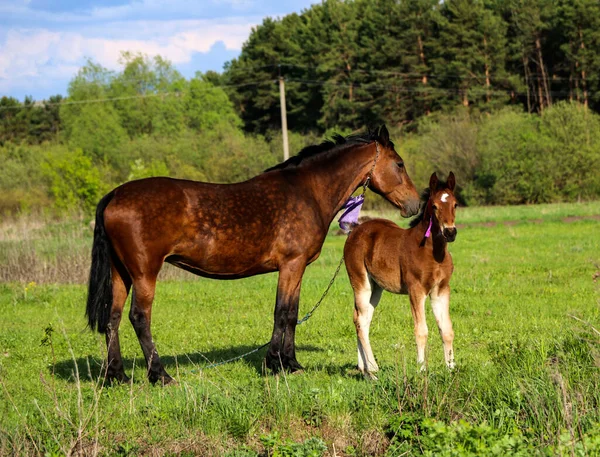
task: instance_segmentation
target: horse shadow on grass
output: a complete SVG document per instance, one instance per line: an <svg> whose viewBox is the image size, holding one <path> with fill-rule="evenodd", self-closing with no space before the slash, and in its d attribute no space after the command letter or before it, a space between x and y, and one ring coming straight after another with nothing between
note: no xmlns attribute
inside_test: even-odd
<svg viewBox="0 0 600 457"><path fill-rule="evenodd" d="M239 356L255 349L257 346L240 345L229 348L216 349L205 352L191 352L174 355L161 356L161 360L167 371L176 378L180 375L184 375L188 373L199 373L205 369L212 369L211 365ZM49 372L54 374L58 378L74 383L79 375L79 380L96 381L104 376L106 368L106 361L96 356L90 356L58 361L55 365L49 367ZM265 374L264 359L267 348L266 347L239 360L256 370L257 374ZM126 374L130 376L135 363L135 368L146 365L142 355L134 358L122 358ZM297 351L316 352L321 352L325 349L310 345L296 345Z"/></svg>

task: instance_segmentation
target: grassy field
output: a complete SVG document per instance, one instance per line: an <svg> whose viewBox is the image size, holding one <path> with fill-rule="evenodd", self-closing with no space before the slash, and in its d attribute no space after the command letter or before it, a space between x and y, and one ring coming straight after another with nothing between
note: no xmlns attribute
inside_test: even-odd
<svg viewBox="0 0 600 457"><path fill-rule="evenodd" d="M84 317L85 287L78 283L85 277L92 233L86 223L6 225L0 228L0 426L0 455L199 455L260 456L379 455L600 455L600 286L593 279L600 269L600 221L592 217L600 214L600 202L587 203L503 208L467 208L460 210L456 221L463 224L451 249L455 264L451 299L457 370L446 370L433 316L429 313L428 372L417 372L413 326L407 297L385 294L376 312L371 332L372 345L381 369L378 382L366 382L356 371L356 340L352 317L352 292L343 268L323 306L297 330L298 359L305 367L303 374L274 377L263 373L263 351L227 365L205 370L207 364L241 354L269 340L277 275L268 275L231 282L211 281L168 271L158 288L153 314L153 335L167 368L179 383L162 389L146 382L142 354L132 328L125 319L121 327L122 350L133 384L105 387L100 376L105 349L103 336L86 331ZM310 309L325 288L340 257L345 237L328 236L320 258L307 269L302 288L301 315Z"/></svg>

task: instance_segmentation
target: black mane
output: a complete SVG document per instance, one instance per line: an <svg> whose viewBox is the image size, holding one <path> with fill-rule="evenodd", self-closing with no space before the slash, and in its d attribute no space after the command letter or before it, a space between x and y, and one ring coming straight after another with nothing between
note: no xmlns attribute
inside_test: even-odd
<svg viewBox="0 0 600 457"><path fill-rule="evenodd" d="M369 130L365 133L358 134L354 134L344 137L338 134L334 134L332 138L317 145L311 145L304 148L296 155L291 157L287 160L265 170L265 172L282 169L292 166L298 166L304 159L336 149L348 147L360 144L368 144L376 141L389 147L394 148L393 144L389 139L386 143L381 139L378 132Z"/></svg>
<svg viewBox="0 0 600 457"><path fill-rule="evenodd" d="M412 228L418 225L422 221L424 217L424 213L427 206L426 204L431 196L431 188L426 188L422 193L420 199L422 203L419 214L417 214L414 218L409 221L409 227ZM444 181L438 181L437 189L448 189L448 184Z"/></svg>

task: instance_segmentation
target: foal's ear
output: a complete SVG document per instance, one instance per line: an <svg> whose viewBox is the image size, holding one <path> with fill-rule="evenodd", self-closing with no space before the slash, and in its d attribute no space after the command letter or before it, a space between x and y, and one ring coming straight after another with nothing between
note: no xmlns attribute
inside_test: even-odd
<svg viewBox="0 0 600 457"><path fill-rule="evenodd" d="M454 191L455 185L455 176L453 172L451 171L448 176L447 181L448 189L452 191Z"/></svg>
<svg viewBox="0 0 600 457"><path fill-rule="evenodd" d="M389 133L387 128L384 123L380 128L379 133L379 135L378 135L383 146L387 146L389 143Z"/></svg>
<svg viewBox="0 0 600 457"><path fill-rule="evenodd" d="M431 175L429 183L429 188L432 192L436 190L437 189L437 185L439 181L435 172Z"/></svg>

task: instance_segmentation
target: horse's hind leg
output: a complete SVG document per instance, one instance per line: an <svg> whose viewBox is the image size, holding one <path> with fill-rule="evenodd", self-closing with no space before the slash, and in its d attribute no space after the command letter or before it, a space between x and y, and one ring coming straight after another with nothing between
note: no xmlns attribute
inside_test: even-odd
<svg viewBox="0 0 600 457"><path fill-rule="evenodd" d="M368 378L377 379L372 373L377 372L379 368L374 357L370 343L369 334L370 326L375 308L380 301L383 289L370 278L365 277L363 283L354 288L355 302L354 321L357 333L358 357L358 369Z"/></svg>
<svg viewBox="0 0 600 457"><path fill-rule="evenodd" d="M292 372L302 370L302 366L296 361L295 344L295 329L297 324L300 293L302 277L306 267L306 259L300 258L288 263L280 269L277 292L276 305L274 313L274 326L270 346L266 356L266 364L275 374L282 369Z"/></svg>
<svg viewBox="0 0 600 457"><path fill-rule="evenodd" d="M155 295L156 275L134 278L133 283L133 291L132 304L129 316L143 351L147 366L148 372L148 377L151 383L155 383L160 380L164 386L174 380L168 375L163 366L157 351L150 331L152 303Z"/></svg>
<svg viewBox="0 0 600 457"><path fill-rule="evenodd" d="M435 288L430 295L432 308L444 346L444 353L446 365L449 369L453 369L455 365L453 347L454 333L449 314L449 309L450 287Z"/></svg>
<svg viewBox="0 0 600 457"><path fill-rule="evenodd" d="M113 260L112 269L112 283L113 299L111 311L106 333L107 353L107 358L106 377L107 381L129 382L129 378L125 373L122 360L118 333L124 305L126 301L131 285L131 279L120 263L117 267Z"/></svg>

